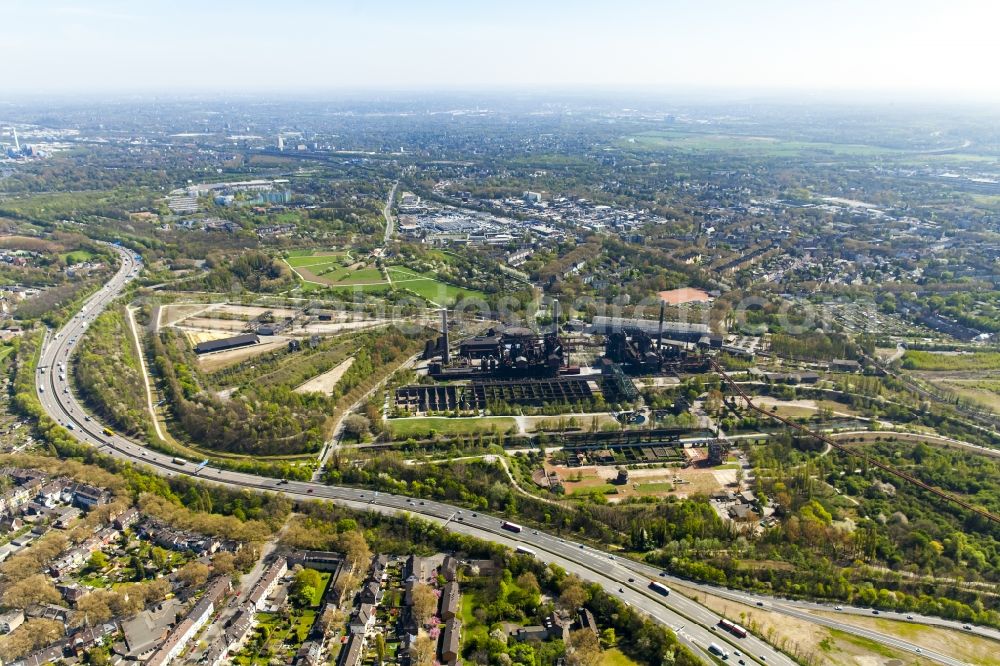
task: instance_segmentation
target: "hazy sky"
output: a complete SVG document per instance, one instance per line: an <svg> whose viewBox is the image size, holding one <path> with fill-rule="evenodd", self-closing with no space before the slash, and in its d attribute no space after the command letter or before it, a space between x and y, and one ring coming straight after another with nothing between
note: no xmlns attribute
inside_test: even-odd
<svg viewBox="0 0 1000 666"><path fill-rule="evenodd" d="M281 91L320 92L343 88L627 87L661 91L682 87L943 93L970 98L1000 99L1000 0L492 0L129 0L0 0L0 64L0 100L8 93L73 93L84 89L96 92Z"/></svg>

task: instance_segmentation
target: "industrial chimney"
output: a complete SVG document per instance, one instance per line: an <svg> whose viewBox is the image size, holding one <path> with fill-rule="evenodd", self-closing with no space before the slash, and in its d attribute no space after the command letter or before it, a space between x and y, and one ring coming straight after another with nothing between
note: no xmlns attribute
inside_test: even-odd
<svg viewBox="0 0 1000 666"><path fill-rule="evenodd" d="M661 300L661 305L660 309L658 330L657 343L657 349L662 352L662 341L664 322L665 302Z"/></svg>
<svg viewBox="0 0 1000 666"><path fill-rule="evenodd" d="M553 303L553 335L558 337L559 331L559 318L560 314L559 309L559 300L555 299Z"/></svg>
<svg viewBox="0 0 1000 666"><path fill-rule="evenodd" d="M443 339L442 360L442 365L448 365L450 361L448 331L448 317L446 308L441 309L442 321L442 335Z"/></svg>

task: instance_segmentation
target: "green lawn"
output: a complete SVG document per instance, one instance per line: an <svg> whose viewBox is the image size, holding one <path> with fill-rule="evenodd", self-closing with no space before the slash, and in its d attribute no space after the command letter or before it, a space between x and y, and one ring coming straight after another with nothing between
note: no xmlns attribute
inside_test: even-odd
<svg viewBox="0 0 1000 666"><path fill-rule="evenodd" d="M314 590L314 594L311 600L311 607L317 607L320 605L322 598L329 584L331 577L331 572L319 572L323 583L318 589Z"/></svg>
<svg viewBox="0 0 1000 666"><path fill-rule="evenodd" d="M292 253L284 260L297 275L302 291L308 292L327 287L342 287L371 292L385 291L391 287L382 270L373 265L366 265L357 269L343 266L343 261L347 254L343 252L317 252L298 251ZM440 280L434 274L420 273L402 266L391 266L386 269L392 281L391 289L409 291L426 300L439 305L449 305L459 300L460 296L484 298L484 294L478 291L460 288Z"/></svg>
<svg viewBox="0 0 1000 666"><path fill-rule="evenodd" d="M995 370L1000 369L1000 352L980 352L956 354L948 354L914 350L907 350L904 355L902 361L903 367L907 369L930 371L972 371Z"/></svg>
<svg viewBox="0 0 1000 666"><path fill-rule="evenodd" d="M90 251L84 250L76 250L61 255L67 264L75 264L89 261L95 257Z"/></svg>
<svg viewBox="0 0 1000 666"><path fill-rule="evenodd" d="M649 483L642 483L638 485L637 492L642 493L656 493L669 492L675 490L675 485L671 482L653 482Z"/></svg>
<svg viewBox="0 0 1000 666"><path fill-rule="evenodd" d="M638 662L631 659L624 654L617 648L613 648L605 651L602 655L601 662L602 666L639 666Z"/></svg>
<svg viewBox="0 0 1000 666"><path fill-rule="evenodd" d="M0 362L14 351L14 347L11 345L0 345Z"/></svg>
<svg viewBox="0 0 1000 666"><path fill-rule="evenodd" d="M580 487L572 491L569 495L570 497L579 496L588 496L595 493L604 494L611 494L617 492L617 488L614 484L607 483Z"/></svg>
<svg viewBox="0 0 1000 666"><path fill-rule="evenodd" d="M392 266L387 268L393 281L394 288L411 291L425 299L441 305L447 305L458 301L460 295L468 297L484 298L484 294L475 290L465 289L449 284L438 279L433 274L420 273L404 267Z"/></svg>
<svg viewBox="0 0 1000 666"><path fill-rule="evenodd" d="M494 431L504 433L517 424L512 417L461 417L457 418L435 417L419 418L390 419L387 423L394 438L400 439L412 437L426 437L432 429L439 435L488 434Z"/></svg>
<svg viewBox="0 0 1000 666"><path fill-rule="evenodd" d="M337 262L346 256L346 252L330 251L296 250L288 253L288 257L285 261L290 265L294 267Z"/></svg>
<svg viewBox="0 0 1000 666"><path fill-rule="evenodd" d="M783 140L774 137L675 131L668 130L647 132L632 136L620 145L627 149L644 150L676 149L697 152L710 152L714 151L739 152L773 156L797 156L807 153L817 153L854 156L901 155L901 151L871 145Z"/></svg>

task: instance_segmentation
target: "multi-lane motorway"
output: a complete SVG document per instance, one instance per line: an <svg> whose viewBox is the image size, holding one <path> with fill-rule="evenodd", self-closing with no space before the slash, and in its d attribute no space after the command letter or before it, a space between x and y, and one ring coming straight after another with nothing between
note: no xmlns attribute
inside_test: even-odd
<svg viewBox="0 0 1000 666"><path fill-rule="evenodd" d="M714 642L729 652L730 663L794 665L792 659L751 634L741 640L717 627L719 615L677 592L664 597L649 588L651 579L668 583L673 579L650 566L614 556L589 546L529 528L514 533L501 527L502 519L434 501L312 482L284 481L209 467L196 471L196 464L175 459L114 433L85 412L68 385L68 360L90 321L123 291L141 268L140 259L124 248L117 248L122 258L121 270L57 333L46 336L36 379L38 396L47 413L80 440L109 455L142 464L163 475L196 475L223 485L281 493L297 500L330 500L358 509L391 513L406 512L446 525L449 529L513 547L527 548L543 561L552 562L597 584L653 619L672 628L683 643L707 660L707 647ZM832 619L817 617L809 612L817 609L834 610L829 606L800 603L686 583L711 594L803 619L877 641L905 652L919 653L926 658L950 666L961 666L964 662L945 655L919 649L910 643ZM946 621L929 618L913 618L918 621L950 626ZM871 613L864 609L848 608L840 612ZM983 631L976 631L1000 639L1000 633ZM881 617L896 617L887 613Z"/></svg>

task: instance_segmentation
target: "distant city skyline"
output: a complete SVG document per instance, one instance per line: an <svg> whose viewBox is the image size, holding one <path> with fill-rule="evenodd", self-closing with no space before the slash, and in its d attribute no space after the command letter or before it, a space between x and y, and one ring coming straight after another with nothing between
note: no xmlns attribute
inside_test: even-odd
<svg viewBox="0 0 1000 666"><path fill-rule="evenodd" d="M863 94L879 97L916 96L942 101L1000 101L994 30L1000 23L1000 2L963 0L947 3L918 0L807 2L799 0L685 0L596 2L579 1L480 3L455 0L349 2L224 0L201 4L192 0L127 2L121 0L63 1L9 0L3 6L4 37L0 44L0 58L6 64L1 98L25 94L242 92L319 93L341 89L382 90L630 88L656 94L676 89Z"/></svg>

